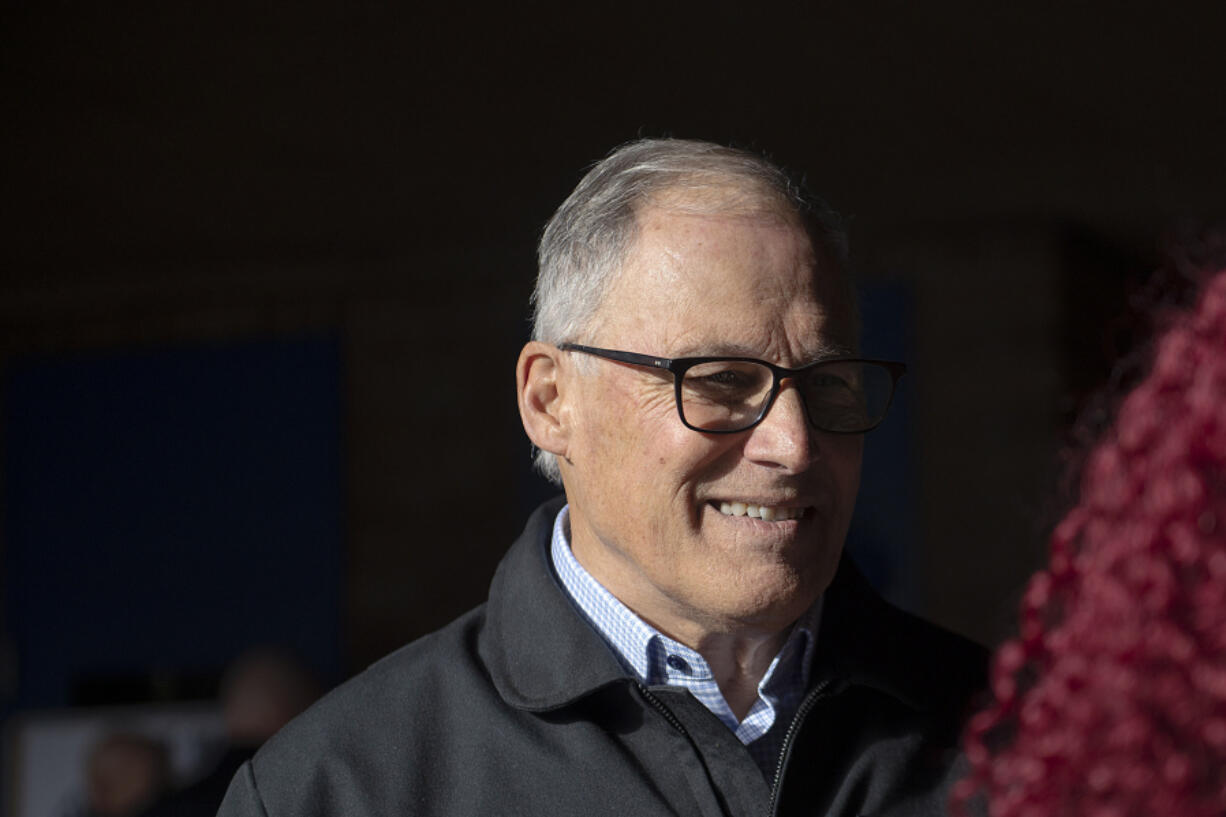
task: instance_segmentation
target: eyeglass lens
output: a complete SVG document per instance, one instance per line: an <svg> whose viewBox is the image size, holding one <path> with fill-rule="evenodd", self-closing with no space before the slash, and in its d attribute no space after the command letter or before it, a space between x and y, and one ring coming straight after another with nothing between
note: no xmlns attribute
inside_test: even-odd
<svg viewBox="0 0 1226 817"><path fill-rule="evenodd" d="M679 389L681 414L686 423L698 429L714 431L734 431L750 427L757 422L770 398L773 382L773 371L758 362L723 360L704 363L690 367L684 374ZM893 375L887 368L868 363L832 361L809 368L794 381L800 392L810 420L817 428L837 432L858 432L870 429L881 421L888 407L893 388Z"/></svg>

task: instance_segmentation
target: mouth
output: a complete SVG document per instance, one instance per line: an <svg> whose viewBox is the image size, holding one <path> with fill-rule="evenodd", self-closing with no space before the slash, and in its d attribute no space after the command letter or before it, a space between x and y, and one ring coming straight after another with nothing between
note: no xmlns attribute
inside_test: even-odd
<svg viewBox="0 0 1226 817"><path fill-rule="evenodd" d="M791 506L758 504L741 501L712 501L711 505L722 514L728 516L740 516L758 519L768 522L777 522L803 518L809 511L808 506Z"/></svg>

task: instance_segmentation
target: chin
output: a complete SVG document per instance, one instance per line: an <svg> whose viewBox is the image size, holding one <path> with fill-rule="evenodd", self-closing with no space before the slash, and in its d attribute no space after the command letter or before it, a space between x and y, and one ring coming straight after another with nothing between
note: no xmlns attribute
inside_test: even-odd
<svg viewBox="0 0 1226 817"><path fill-rule="evenodd" d="M764 575L755 579L745 575L734 580L738 592L735 598L725 597L723 603L730 619L773 631L787 627L808 609L825 590L833 574L832 570L810 570L800 574L790 570L784 571L785 576L774 570L770 576Z"/></svg>

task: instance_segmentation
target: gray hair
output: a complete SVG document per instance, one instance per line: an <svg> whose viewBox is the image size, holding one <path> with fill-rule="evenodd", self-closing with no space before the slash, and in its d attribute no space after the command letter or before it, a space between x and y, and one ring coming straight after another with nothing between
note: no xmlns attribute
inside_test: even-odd
<svg viewBox="0 0 1226 817"><path fill-rule="evenodd" d="M533 339L557 345L582 339L638 235L638 213L663 194L673 192L690 193L686 204L702 212L770 211L799 219L815 248L834 262L837 278L856 321L854 292L847 269L847 240L842 221L826 203L808 193L784 171L760 155L708 142L676 139L643 139L620 146L591 168L546 224L538 248L538 275L533 295ZM560 486L562 482L555 454L538 450L535 459L539 472Z"/></svg>

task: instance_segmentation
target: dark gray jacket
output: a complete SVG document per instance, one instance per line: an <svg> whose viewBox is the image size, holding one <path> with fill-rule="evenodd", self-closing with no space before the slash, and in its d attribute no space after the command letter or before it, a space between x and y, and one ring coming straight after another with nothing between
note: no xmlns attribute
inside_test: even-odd
<svg viewBox="0 0 1226 817"><path fill-rule="evenodd" d="M488 602L441 630L400 649L333 691L266 744L234 777L220 817L339 815L562 815L636 817L655 815L881 815L942 815L966 699L982 683L985 654L980 648L885 604L846 558L826 596L812 673L813 685L794 720L774 781L766 780L735 735L686 691L638 684L572 605L553 573L548 550L553 519L560 505L556 500L538 509L495 573Z"/></svg>

